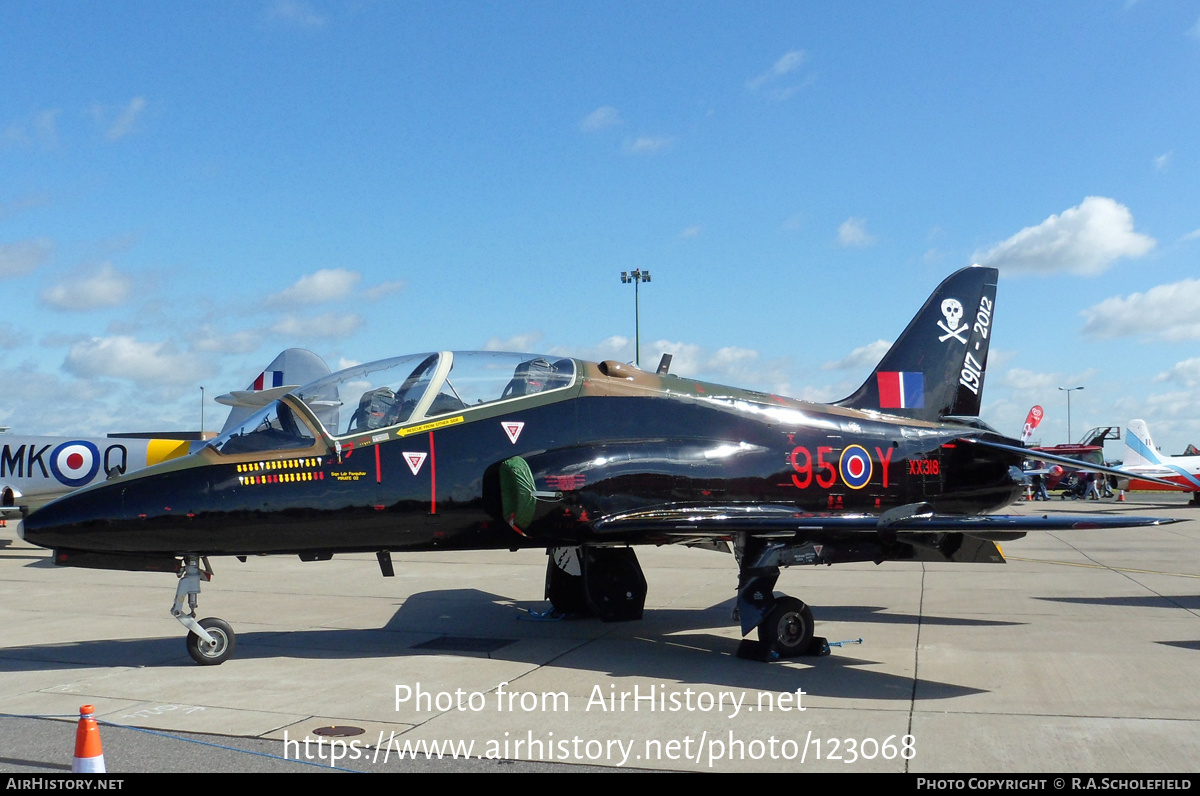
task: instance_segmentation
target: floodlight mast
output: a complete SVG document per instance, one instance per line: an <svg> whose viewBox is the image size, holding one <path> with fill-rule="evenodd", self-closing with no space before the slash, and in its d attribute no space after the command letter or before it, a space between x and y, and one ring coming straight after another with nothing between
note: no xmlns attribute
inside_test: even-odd
<svg viewBox="0 0 1200 796"><path fill-rule="evenodd" d="M627 284L633 282L635 289L635 365L640 368L640 309L639 288L640 282L651 282L651 272L638 269L629 272L621 271L621 282Z"/></svg>
<svg viewBox="0 0 1200 796"><path fill-rule="evenodd" d="M1057 388L1061 391L1067 392L1067 408L1068 430L1068 435L1067 442L1072 443L1071 428L1071 420L1070 395L1072 391L1079 390L1083 390L1084 386L1076 386L1067 388L1061 387Z"/></svg>

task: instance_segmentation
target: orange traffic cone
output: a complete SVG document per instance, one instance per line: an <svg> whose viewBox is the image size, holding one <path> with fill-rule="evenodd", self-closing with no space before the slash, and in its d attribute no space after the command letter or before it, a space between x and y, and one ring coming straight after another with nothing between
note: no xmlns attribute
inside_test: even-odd
<svg viewBox="0 0 1200 796"><path fill-rule="evenodd" d="M73 773L106 773L98 725L94 718L95 708L91 705L85 705L80 707L80 717L77 729L75 751L71 769Z"/></svg>
<svg viewBox="0 0 1200 796"><path fill-rule="evenodd" d="M1125 490L1120 490L1117 498L1117 502L1125 502Z"/></svg>

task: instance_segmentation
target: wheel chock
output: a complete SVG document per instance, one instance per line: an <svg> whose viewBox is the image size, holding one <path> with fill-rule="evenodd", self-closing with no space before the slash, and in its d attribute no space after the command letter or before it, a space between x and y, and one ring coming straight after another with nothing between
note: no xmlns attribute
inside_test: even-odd
<svg viewBox="0 0 1200 796"><path fill-rule="evenodd" d="M741 641L736 652L737 658L767 662L785 660L767 645L756 639L745 638ZM831 647L854 642L828 642L826 638L814 636L806 650L799 657L823 657L831 654Z"/></svg>

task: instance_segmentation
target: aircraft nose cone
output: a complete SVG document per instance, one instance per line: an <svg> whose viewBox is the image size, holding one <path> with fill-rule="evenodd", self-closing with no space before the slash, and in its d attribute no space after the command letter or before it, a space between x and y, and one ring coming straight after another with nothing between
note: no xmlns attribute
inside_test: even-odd
<svg viewBox="0 0 1200 796"><path fill-rule="evenodd" d="M30 543L49 548L95 549L105 535L96 533L106 527L112 519L121 516L121 487L100 487L64 496L30 513L25 519L23 525L23 538Z"/></svg>

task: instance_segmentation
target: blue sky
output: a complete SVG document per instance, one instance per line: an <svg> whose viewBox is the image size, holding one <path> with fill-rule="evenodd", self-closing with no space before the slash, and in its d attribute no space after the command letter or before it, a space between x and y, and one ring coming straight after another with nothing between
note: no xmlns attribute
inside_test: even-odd
<svg viewBox="0 0 1200 796"><path fill-rule="evenodd" d="M649 268L654 278L641 292L643 361L673 351L676 373L828 401L853 391L938 281L957 268L982 261L1001 268L995 338L984 397L984 419L1015 436L1033 402L1047 409L1039 439L1049 444L1066 439L1065 385L1086 387L1072 396L1072 431L1144 418L1167 453L1200 440L1200 8L1189 2L970 3L577 3L389 2L35 3L0 4L0 423L19 433L97 434L112 430L197 428L200 398L243 387L284 347L308 347L336 366L428 349L503 348L632 360L633 296L618 272ZM209 402L207 427L218 427L223 409Z"/></svg>

